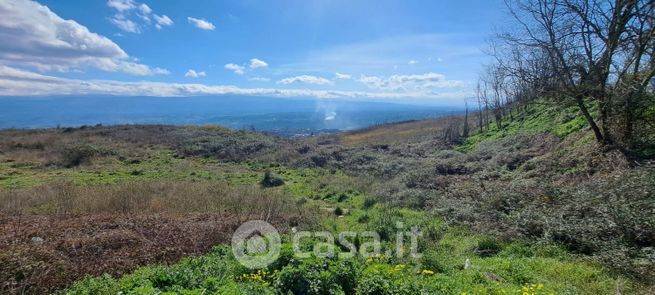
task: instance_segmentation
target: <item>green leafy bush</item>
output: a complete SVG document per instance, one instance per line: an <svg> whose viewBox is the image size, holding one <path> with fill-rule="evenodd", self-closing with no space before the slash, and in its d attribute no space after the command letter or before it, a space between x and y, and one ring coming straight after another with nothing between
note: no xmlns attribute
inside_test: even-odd
<svg viewBox="0 0 655 295"><path fill-rule="evenodd" d="M353 294L357 283L357 271L352 261L342 260L312 258L293 262L283 268L276 275L274 285L278 291L284 294L290 293L295 294L318 295L327 294Z"/></svg>

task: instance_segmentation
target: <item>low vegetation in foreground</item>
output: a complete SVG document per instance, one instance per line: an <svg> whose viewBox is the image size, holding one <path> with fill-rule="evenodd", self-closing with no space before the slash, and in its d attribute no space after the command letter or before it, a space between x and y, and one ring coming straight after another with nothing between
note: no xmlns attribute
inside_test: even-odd
<svg viewBox="0 0 655 295"><path fill-rule="evenodd" d="M290 139L217 127L124 126L31 130L8 130L0 132L0 236L0 293L16 294L425 294L645 294L653 290L655 226L655 167L646 159L628 157L619 150L599 146L576 110L537 102L517 110L501 129L493 125L477 130L475 114L468 118L472 133L467 137L453 137L452 129L462 130L463 116L380 126L342 134ZM343 231L374 231L380 234L384 254L369 258L299 258L292 255L292 232L300 230L327 231L336 234ZM245 220L266 220L282 232L282 256L267 268L252 270L238 264L229 245L232 234ZM422 233L418 246L423 255L419 260L387 251L397 247L396 232L419 226ZM323 240L313 237L302 242L307 250Z"/></svg>

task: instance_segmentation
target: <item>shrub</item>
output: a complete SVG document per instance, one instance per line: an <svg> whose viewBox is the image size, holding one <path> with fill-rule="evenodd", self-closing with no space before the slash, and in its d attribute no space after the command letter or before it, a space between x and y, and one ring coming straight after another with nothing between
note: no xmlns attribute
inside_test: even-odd
<svg viewBox="0 0 655 295"><path fill-rule="evenodd" d="M502 247L497 239L489 237L485 238L481 239L483 240L478 241L477 245L474 251L480 256L483 257L487 257L495 255L501 251Z"/></svg>
<svg viewBox="0 0 655 295"><path fill-rule="evenodd" d="M261 182L259 183L264 187L275 187L279 186L284 185L284 180L281 178L271 173L270 170L266 170L263 178Z"/></svg>
<svg viewBox="0 0 655 295"><path fill-rule="evenodd" d="M326 260L315 258L312 259L300 260L286 266L276 274L274 285L281 294L338 294L353 294L357 280L357 273L356 268L352 261Z"/></svg>
<svg viewBox="0 0 655 295"><path fill-rule="evenodd" d="M375 198L371 197L367 197L364 199L363 206L362 204L363 209L368 209L374 206L377 202L377 201Z"/></svg>
<svg viewBox="0 0 655 295"><path fill-rule="evenodd" d="M64 147L61 152L60 159L60 165L69 168L75 167L80 165L88 161L95 156L102 155L108 155L113 153L106 150L100 149L94 146L83 144L85 145L75 145Z"/></svg>
<svg viewBox="0 0 655 295"><path fill-rule="evenodd" d="M335 215L340 216L342 216L344 213L342 208L338 207L337 206L334 210Z"/></svg>
<svg viewBox="0 0 655 295"><path fill-rule="evenodd" d="M419 282L414 277L408 276L404 276L402 270L387 264L374 264L365 269L362 273L359 280L357 294L367 295L403 294L435 294L435 292L424 292L427 291L422 289Z"/></svg>

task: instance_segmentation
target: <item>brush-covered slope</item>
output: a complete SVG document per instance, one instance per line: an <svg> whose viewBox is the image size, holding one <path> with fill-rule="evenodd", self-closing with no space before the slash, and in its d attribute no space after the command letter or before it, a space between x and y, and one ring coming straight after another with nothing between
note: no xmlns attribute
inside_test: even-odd
<svg viewBox="0 0 655 295"><path fill-rule="evenodd" d="M470 136L461 138L463 116L385 125L336 135L289 139L216 127L121 126L0 132L0 216L5 223L0 258L3 292L37 294L63 290L71 294L332 294L502 294L510 293L561 294L648 294L653 282L654 169L648 161L626 157L620 151L597 145L577 111L539 103L511 110L500 128L493 123L480 129L476 113L469 116ZM384 255L367 258L296 258L292 252L292 228L337 233L347 230L379 232ZM280 230L284 244L281 259L263 270L249 270L238 264L227 244L232 231L243 221L270 215L270 221ZM424 233L419 243L420 259L394 254L398 230L405 230L418 225ZM320 239L307 239L302 246L310 249ZM469 258L472 267L463 267ZM83 263L93 257L94 264Z"/></svg>

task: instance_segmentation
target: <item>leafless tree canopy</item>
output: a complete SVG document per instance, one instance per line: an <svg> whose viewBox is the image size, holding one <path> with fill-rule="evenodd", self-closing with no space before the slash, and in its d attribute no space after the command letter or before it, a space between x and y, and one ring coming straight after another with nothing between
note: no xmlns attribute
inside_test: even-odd
<svg viewBox="0 0 655 295"><path fill-rule="evenodd" d="M502 128L503 109L507 106L519 106L538 98L550 99L558 103L578 107L598 141L604 144L619 144L630 147L640 142L642 126L653 128L653 90L655 70L655 28L655 2L646 0L506 0L506 6L513 22L510 30L499 33L492 43L491 53L495 61L482 73L478 86L478 104L492 114L498 127ZM488 123L488 115L480 117L481 123Z"/></svg>

